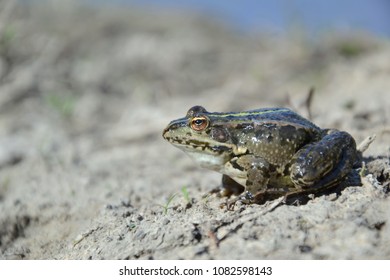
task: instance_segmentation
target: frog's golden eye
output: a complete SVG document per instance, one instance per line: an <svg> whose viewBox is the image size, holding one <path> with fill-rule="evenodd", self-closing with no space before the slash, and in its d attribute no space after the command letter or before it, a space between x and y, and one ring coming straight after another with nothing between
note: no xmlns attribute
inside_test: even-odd
<svg viewBox="0 0 390 280"><path fill-rule="evenodd" d="M207 128L209 124L209 121L207 117L203 116L198 116L200 117L195 117L191 119L190 123L190 127L194 130L197 131L201 131Z"/></svg>

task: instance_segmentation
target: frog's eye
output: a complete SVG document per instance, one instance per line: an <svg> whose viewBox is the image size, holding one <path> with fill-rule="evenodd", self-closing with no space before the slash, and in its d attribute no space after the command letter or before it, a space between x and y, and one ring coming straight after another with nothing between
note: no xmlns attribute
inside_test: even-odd
<svg viewBox="0 0 390 280"><path fill-rule="evenodd" d="M205 113L207 112L205 108L201 106L197 105L192 107L188 110L188 111L186 115L188 117L194 117L196 114Z"/></svg>
<svg viewBox="0 0 390 280"><path fill-rule="evenodd" d="M191 119L190 123L190 127L194 130L197 131L201 131L207 128L209 124L209 121L207 117L203 116L198 116L200 117L195 117Z"/></svg>

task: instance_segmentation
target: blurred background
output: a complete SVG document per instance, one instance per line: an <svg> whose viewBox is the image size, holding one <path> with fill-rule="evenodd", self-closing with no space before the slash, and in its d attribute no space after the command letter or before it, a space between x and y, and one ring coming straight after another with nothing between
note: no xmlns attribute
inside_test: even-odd
<svg viewBox="0 0 390 280"><path fill-rule="evenodd" d="M293 0L270 0L258 1L254 0L234 1L229 1L217 0L213 1L201 0L200 1L192 0L177 1L173 0L113 0L110 4L125 7L142 7L156 10L185 10L203 14L226 23L232 27L241 31L259 31L276 32L284 34L288 34L294 28L301 28L311 34L317 34L329 31L341 30L346 31L353 31L360 30L386 36L390 36L390 2L387 0L349 0L339 1L335 0L327 1ZM95 4L103 4L109 2L101 0L89 0L88 3Z"/></svg>
<svg viewBox="0 0 390 280"><path fill-rule="evenodd" d="M327 96L326 101L334 108L376 109L383 95L384 88L381 75L386 75L389 56L386 48L390 34L390 4L387 0L328 1L288 0L268 1L188 1L116 0L112 1L92 0L1 0L0 5L0 102L3 134L25 133L33 138L50 136L50 141L36 140L45 143L62 142L63 137L72 137L94 133L105 137L88 136L83 149L96 141L106 141L107 135L127 134L118 137L129 138L158 133L167 122L194 104L206 104L215 110L243 110L249 107L280 106L297 107L310 87L316 87L319 96ZM327 122L329 126L341 127L344 119L336 110ZM379 95L377 99L364 100L356 97L367 93ZM330 109L317 104L317 115L326 112ZM378 80L375 84L370 76L373 72ZM66 128L56 133L51 132L59 127ZM364 78L370 78L371 83L367 84ZM64 145L51 143L58 148ZM377 66L379 60L383 65Z"/></svg>
<svg viewBox="0 0 390 280"><path fill-rule="evenodd" d="M390 61L387 47L390 34L390 18L389 1L383 0L311 1L305 0L251 1L188 1L116 0L112 1L92 0L0 0L0 135L12 136L4 146L4 162L13 162L27 154L44 152L49 155L64 151L69 159L80 157L102 147L110 147L149 137L158 141L163 127L172 119L184 115L187 109L195 104L204 105L212 111L240 110L269 106L288 106L298 110L310 87L316 87L318 99L314 104L314 117L332 111L326 119L319 119L319 124L338 128L359 129L368 127L368 121L363 117L352 128L345 122L344 111L363 110L363 116L383 105L386 88L387 70Z"/></svg>

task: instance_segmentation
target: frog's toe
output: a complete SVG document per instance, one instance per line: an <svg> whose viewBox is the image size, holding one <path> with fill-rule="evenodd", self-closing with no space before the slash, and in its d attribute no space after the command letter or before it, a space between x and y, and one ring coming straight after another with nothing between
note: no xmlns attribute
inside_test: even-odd
<svg viewBox="0 0 390 280"><path fill-rule="evenodd" d="M237 197L237 201L239 201L245 204L251 204L255 202L255 198L251 192L247 191L244 192L244 193Z"/></svg>
<svg viewBox="0 0 390 280"><path fill-rule="evenodd" d="M226 206L226 209L231 211L235 209L234 208L236 204L239 200L239 197L235 197L237 198L227 200L226 202L222 204L222 206Z"/></svg>
<svg viewBox="0 0 390 280"><path fill-rule="evenodd" d="M231 199L229 199L224 203L221 204L221 207L227 206L225 207L229 210L233 210L237 203L250 204L255 203L255 198L250 192L246 192L241 195Z"/></svg>
<svg viewBox="0 0 390 280"><path fill-rule="evenodd" d="M236 197L232 199L226 199L226 201L220 204L220 208L222 209L226 207L226 209L231 211L235 209L234 208L236 204L239 200L239 197Z"/></svg>

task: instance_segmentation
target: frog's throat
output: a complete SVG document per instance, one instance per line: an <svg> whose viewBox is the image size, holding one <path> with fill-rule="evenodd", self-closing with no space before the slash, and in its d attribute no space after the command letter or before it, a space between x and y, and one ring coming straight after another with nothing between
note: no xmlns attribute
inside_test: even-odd
<svg viewBox="0 0 390 280"><path fill-rule="evenodd" d="M213 146L213 148L205 146L200 146L196 148L186 145L182 145L175 143L175 145L187 154L197 163L202 167L220 172L220 173L224 173L224 165L233 157L237 155L246 153L248 149L244 148L239 148L235 145L233 145Z"/></svg>
<svg viewBox="0 0 390 280"><path fill-rule="evenodd" d="M201 167L217 171L220 171L221 167L223 167L228 160L230 158L222 154L221 155L215 154L204 153L194 150L188 150L186 151L185 151L194 161L198 163Z"/></svg>

